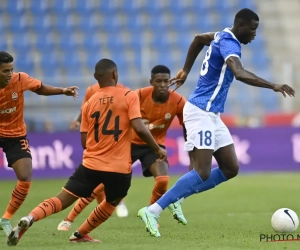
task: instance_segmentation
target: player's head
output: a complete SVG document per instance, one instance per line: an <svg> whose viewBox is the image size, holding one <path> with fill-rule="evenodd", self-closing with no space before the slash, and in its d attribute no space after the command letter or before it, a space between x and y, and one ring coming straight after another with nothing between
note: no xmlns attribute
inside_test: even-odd
<svg viewBox="0 0 300 250"><path fill-rule="evenodd" d="M10 82L13 72L13 60L14 60L12 56L6 52L2 51L0 51L0 88L4 88Z"/></svg>
<svg viewBox="0 0 300 250"><path fill-rule="evenodd" d="M246 44L250 43L254 38L256 35L256 31L258 27L259 23L259 18L257 14L251 10L246 8L244 8L237 13L234 20L234 26L235 34L237 38L241 43Z"/></svg>
<svg viewBox="0 0 300 250"><path fill-rule="evenodd" d="M151 71L151 75L150 84L154 87L154 91L157 97L158 96L167 96L168 94L168 81L170 78L170 69L167 67L163 65L156 65Z"/></svg>
<svg viewBox="0 0 300 250"><path fill-rule="evenodd" d="M95 71L94 76L100 85L100 87L112 86L116 86L116 85L118 81L118 73L116 64L111 60L109 59L102 59L96 64L95 68Z"/></svg>

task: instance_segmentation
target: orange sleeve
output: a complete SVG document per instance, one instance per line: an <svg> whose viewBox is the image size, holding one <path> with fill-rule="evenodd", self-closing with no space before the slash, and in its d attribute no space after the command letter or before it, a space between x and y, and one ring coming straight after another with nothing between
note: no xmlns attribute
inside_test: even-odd
<svg viewBox="0 0 300 250"><path fill-rule="evenodd" d="M88 113L90 104L89 102L85 102L82 109L82 115L80 128L80 132L87 132L88 130L88 115L89 115Z"/></svg>
<svg viewBox="0 0 300 250"><path fill-rule="evenodd" d="M138 96L135 92L131 91L127 93L128 107L128 114L129 120L131 120L137 118L141 118L140 107L140 102Z"/></svg>
<svg viewBox="0 0 300 250"><path fill-rule="evenodd" d="M33 91L35 91L41 87L42 83L40 80L30 77L27 73L21 72L19 74L19 78L21 82L22 86L22 90L24 91L28 90Z"/></svg>
<svg viewBox="0 0 300 250"><path fill-rule="evenodd" d="M83 102L82 101L81 109L83 109L84 104L87 102L94 93L91 87L88 87L86 90L86 91Z"/></svg>
<svg viewBox="0 0 300 250"><path fill-rule="evenodd" d="M139 100L141 100L141 89L137 89L133 91L138 95Z"/></svg>
<svg viewBox="0 0 300 250"><path fill-rule="evenodd" d="M182 98L180 99L177 107L177 116L179 120L180 125L183 125L183 109L186 102L186 99L184 97L180 97Z"/></svg>

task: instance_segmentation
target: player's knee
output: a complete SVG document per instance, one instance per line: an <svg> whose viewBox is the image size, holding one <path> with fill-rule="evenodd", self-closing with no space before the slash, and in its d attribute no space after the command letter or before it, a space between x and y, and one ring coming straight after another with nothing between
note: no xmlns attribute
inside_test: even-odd
<svg viewBox="0 0 300 250"><path fill-rule="evenodd" d="M119 203L123 200L124 196L123 198L118 198L113 201L108 201L106 202L113 206L115 207L119 205Z"/></svg>
<svg viewBox="0 0 300 250"><path fill-rule="evenodd" d="M78 197L76 197L68 192L67 192L64 190L62 190L56 197L60 200L62 207L61 211L62 210L63 210L67 208L72 205L76 200L77 202Z"/></svg>
<svg viewBox="0 0 300 250"><path fill-rule="evenodd" d="M210 175L210 171L211 173L210 169L201 169L197 168L195 169L194 167L194 169L198 174L202 180L202 181L206 181L209 177Z"/></svg>
<svg viewBox="0 0 300 250"><path fill-rule="evenodd" d="M23 158L18 160L12 164L12 167L16 174L18 180L21 181L27 182L31 181L32 177L32 163L31 158Z"/></svg>
<svg viewBox="0 0 300 250"><path fill-rule="evenodd" d="M17 175L17 179L20 181L27 182L31 182L32 178L32 176L31 172L29 173L23 172L25 173L18 173Z"/></svg>
<svg viewBox="0 0 300 250"><path fill-rule="evenodd" d="M237 176L239 172L239 164L234 164L227 168L222 168L222 170L227 179L229 179L233 178Z"/></svg>
<svg viewBox="0 0 300 250"><path fill-rule="evenodd" d="M239 171L239 165L238 164L232 168L231 171L231 178L233 178L238 175Z"/></svg>

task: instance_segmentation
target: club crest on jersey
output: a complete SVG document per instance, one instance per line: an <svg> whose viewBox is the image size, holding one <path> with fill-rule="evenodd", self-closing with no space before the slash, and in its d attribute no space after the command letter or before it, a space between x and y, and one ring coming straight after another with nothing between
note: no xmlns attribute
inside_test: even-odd
<svg viewBox="0 0 300 250"><path fill-rule="evenodd" d="M169 113L168 112L165 116L165 120L170 120L171 118L171 114Z"/></svg>
<svg viewBox="0 0 300 250"><path fill-rule="evenodd" d="M18 98L18 94L15 92L13 92L12 97L12 98L15 102Z"/></svg>

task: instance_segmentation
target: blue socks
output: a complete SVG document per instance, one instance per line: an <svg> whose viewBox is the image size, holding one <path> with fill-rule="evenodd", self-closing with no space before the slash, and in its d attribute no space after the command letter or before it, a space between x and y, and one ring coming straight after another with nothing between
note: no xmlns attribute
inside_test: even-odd
<svg viewBox="0 0 300 250"><path fill-rule="evenodd" d="M183 197L185 198L197 192L197 191L196 187L200 186L203 182L201 178L195 170L191 170L186 174L181 177L170 190L169 190L156 202L164 209L169 205L172 203L176 203L175 202Z"/></svg>
<svg viewBox="0 0 300 250"><path fill-rule="evenodd" d="M227 179L224 175L222 171L218 168L213 168L211 172L209 178L204 182L196 189L198 189L197 193L203 192L213 188L218 185L222 183L223 182L227 181Z"/></svg>
<svg viewBox="0 0 300 250"><path fill-rule="evenodd" d="M186 198L193 194L202 192L208 190L225 181L227 181L227 179L219 168L216 168L211 171L210 177L204 182L195 170L191 170L186 174L181 177L170 190L163 195L157 202L162 209L164 209L172 203L174 203L183 197Z"/></svg>

